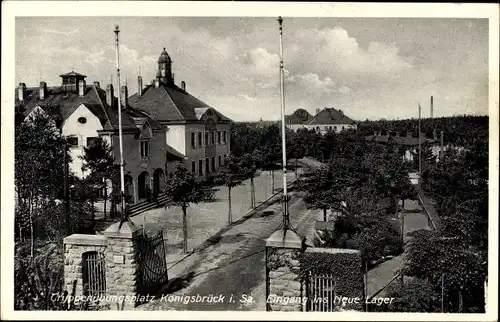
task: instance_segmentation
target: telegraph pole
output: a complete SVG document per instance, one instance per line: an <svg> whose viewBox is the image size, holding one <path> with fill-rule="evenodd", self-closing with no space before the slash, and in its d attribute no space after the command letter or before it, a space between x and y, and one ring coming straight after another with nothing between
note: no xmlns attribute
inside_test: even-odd
<svg viewBox="0 0 500 322"><path fill-rule="evenodd" d="M284 75L283 52L283 31L282 24L283 20L281 16L278 19L279 24L280 42L280 84L281 106L282 148L282 155L283 177L283 229L285 230L289 229L288 197L287 190L287 181L286 177L287 171L286 164L286 141L285 112L284 89Z"/></svg>
<svg viewBox="0 0 500 322"><path fill-rule="evenodd" d="M418 130L419 158L419 187L421 190L422 172L422 159L421 132L421 109L420 102L418 106L419 108L418 126Z"/></svg>
<svg viewBox="0 0 500 322"><path fill-rule="evenodd" d="M120 163L120 177L121 191L120 196L121 208L122 220L125 219L126 214L125 213L125 199L124 168L123 147L122 128L121 105L121 90L120 77L119 54L119 34L120 30L118 25L116 25L114 30L116 42L116 64L118 83L118 107L119 129L119 141Z"/></svg>

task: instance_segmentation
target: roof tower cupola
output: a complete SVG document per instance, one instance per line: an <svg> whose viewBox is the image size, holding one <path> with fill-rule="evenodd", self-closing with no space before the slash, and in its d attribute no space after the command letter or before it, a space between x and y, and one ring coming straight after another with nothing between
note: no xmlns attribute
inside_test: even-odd
<svg viewBox="0 0 500 322"><path fill-rule="evenodd" d="M172 61L170 57L165 48L163 48L163 50L160 55L158 61L158 69L157 78L159 79L160 83L166 84L173 83L172 66Z"/></svg>

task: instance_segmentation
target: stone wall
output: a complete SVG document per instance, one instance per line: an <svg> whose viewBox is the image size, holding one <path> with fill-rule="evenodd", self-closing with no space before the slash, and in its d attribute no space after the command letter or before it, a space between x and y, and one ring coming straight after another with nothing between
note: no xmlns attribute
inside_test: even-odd
<svg viewBox="0 0 500 322"><path fill-rule="evenodd" d="M132 308L140 303L134 300L140 295L138 281L139 266L138 257L139 256L137 244L138 240L141 236L142 230L130 222L126 222L121 225L118 223L113 224L101 235L86 235L76 234L69 236L64 239L65 262L64 271L64 280L67 290L71 294L73 290L73 286L76 280L75 296L83 295L83 253L90 251L95 251L104 255L105 259L106 293L106 299L107 303L111 309L127 310Z"/></svg>
<svg viewBox="0 0 500 322"><path fill-rule="evenodd" d="M289 249L269 248L267 254L268 258L267 263L268 267L269 293L267 299L268 311L302 311L302 286L300 280L300 264L298 259L300 255L300 249Z"/></svg>
<svg viewBox="0 0 500 322"><path fill-rule="evenodd" d="M74 287L73 286L76 280L75 296L82 295L83 291L82 259L85 252L94 251L102 253L105 253L107 242L106 237L97 235L89 235L75 234L64 238L64 257L65 255L64 264L64 281L66 288L71 295Z"/></svg>

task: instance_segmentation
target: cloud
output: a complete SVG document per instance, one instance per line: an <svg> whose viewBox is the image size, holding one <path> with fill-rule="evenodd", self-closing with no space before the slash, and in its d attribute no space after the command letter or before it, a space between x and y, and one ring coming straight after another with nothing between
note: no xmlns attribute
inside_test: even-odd
<svg viewBox="0 0 500 322"><path fill-rule="evenodd" d="M76 29L69 32L57 31L59 30L51 29L46 29L40 28L41 31L45 33L49 33L56 34L64 35L68 37L73 34L79 32L80 29Z"/></svg>
<svg viewBox="0 0 500 322"><path fill-rule="evenodd" d="M236 59L242 63L245 68L247 68L249 73L251 73L266 77L269 77L279 75L279 55L270 53L264 48L259 47L254 49L246 51Z"/></svg>
<svg viewBox="0 0 500 322"><path fill-rule="evenodd" d="M330 77L326 77L322 79L315 73L309 73L304 75L294 75L287 78L287 81L298 86L302 89L304 89L313 94L331 93L334 92L335 83Z"/></svg>
<svg viewBox="0 0 500 322"><path fill-rule="evenodd" d="M253 102L256 100L254 97L251 97L246 94L238 94L238 97L240 97L246 100Z"/></svg>
<svg viewBox="0 0 500 322"><path fill-rule="evenodd" d="M338 91L343 94L346 94L351 92L351 89L349 87L343 86L339 88Z"/></svg>

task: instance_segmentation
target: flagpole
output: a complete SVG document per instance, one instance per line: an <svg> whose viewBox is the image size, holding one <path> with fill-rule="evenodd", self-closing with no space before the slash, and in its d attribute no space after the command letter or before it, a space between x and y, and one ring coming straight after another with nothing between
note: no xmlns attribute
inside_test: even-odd
<svg viewBox="0 0 500 322"><path fill-rule="evenodd" d="M118 83L118 108L119 130L119 141L120 163L120 173L121 195L120 193L121 209L122 219L125 219L125 201L124 194L125 196L124 171L123 144L122 131L121 103L121 91L120 76L119 53L119 40L118 35L120 31L118 25L115 26L116 44L116 63Z"/></svg>
<svg viewBox="0 0 500 322"><path fill-rule="evenodd" d="M286 176L287 172L286 151L286 140L285 113L284 90L284 75L283 52L283 31L282 24L283 20L281 16L278 19L279 24L280 40L280 84L281 104L282 146L282 155L283 177L283 229L285 230L289 229L288 197L287 190L287 181Z"/></svg>

